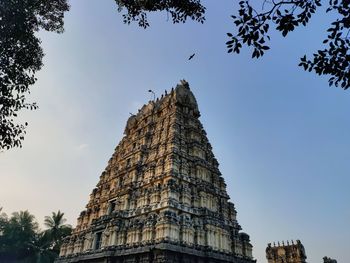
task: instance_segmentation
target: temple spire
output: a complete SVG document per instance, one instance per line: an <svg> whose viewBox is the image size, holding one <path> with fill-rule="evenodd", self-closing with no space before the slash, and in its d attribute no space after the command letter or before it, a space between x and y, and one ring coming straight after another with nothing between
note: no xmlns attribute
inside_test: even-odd
<svg viewBox="0 0 350 263"><path fill-rule="evenodd" d="M62 246L58 262L69 262L73 259L80 262L85 262L91 258L102 261L106 260L107 254L115 261L133 262L137 259L141 262L180 262L184 255L191 262L206 261L222 263L236 262L245 263L254 263L249 235L240 231L240 226L237 222L236 216L237 212L226 191L226 185L218 167L218 163L214 155L210 144L199 118L200 114L195 96L190 89L187 81L181 80L176 88L143 106L136 115L131 115L127 121L123 138L117 146L90 197L85 209L79 216L77 225L71 236L67 238Z"/></svg>

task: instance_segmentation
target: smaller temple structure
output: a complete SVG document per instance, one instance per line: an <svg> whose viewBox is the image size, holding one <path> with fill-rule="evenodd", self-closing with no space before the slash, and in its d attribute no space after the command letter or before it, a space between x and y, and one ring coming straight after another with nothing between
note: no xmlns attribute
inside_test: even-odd
<svg viewBox="0 0 350 263"><path fill-rule="evenodd" d="M278 241L277 246L274 242L273 247L270 242L267 247L266 250L266 257L268 261L268 263L306 263L306 256L304 247L300 241L301 240L297 240L296 243L287 241L285 245L284 241L283 240L281 245Z"/></svg>

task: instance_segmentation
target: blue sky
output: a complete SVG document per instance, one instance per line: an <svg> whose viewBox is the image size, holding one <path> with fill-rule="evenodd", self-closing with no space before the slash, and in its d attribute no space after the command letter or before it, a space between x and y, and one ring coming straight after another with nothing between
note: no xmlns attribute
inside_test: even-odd
<svg viewBox="0 0 350 263"><path fill-rule="evenodd" d="M30 122L23 148L0 153L0 204L7 213L27 209L42 222L44 216L58 209L64 211L69 222L74 225L79 212L84 209L90 194L114 149L122 137L127 117L151 98L147 90L152 89L159 95L174 86L183 78L189 82L199 104L201 118L227 184L229 193L238 211L238 221L251 237L254 248L253 253L258 262L266 262L265 249L268 242L301 239L310 263L322 262L322 256L335 257L340 263L350 262L348 250L350 242L350 163L347 159L350 146L350 96L348 91L328 87L327 79L303 71L297 67L298 57L309 54L321 47L329 19L321 11L314 17L308 27L298 29L285 39L276 34L272 35L271 50L261 60L252 60L245 50L241 55L228 55L225 48L226 36L232 25L230 16L236 9L233 0L205 1L207 8L207 22L203 25L192 22L176 25L166 21L166 14L150 15L151 28L145 30L135 25L124 25L113 1L71 0L72 10L66 15L65 34L40 33L45 51L44 68L38 75L38 82L32 89L31 100L38 102L39 111L23 112L21 118ZM192 61L186 60L194 51L196 55Z"/></svg>

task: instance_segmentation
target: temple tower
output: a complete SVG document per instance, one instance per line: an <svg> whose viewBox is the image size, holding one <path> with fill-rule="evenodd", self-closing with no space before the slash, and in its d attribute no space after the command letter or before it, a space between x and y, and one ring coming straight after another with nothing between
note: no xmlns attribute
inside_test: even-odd
<svg viewBox="0 0 350 263"><path fill-rule="evenodd" d="M273 246L269 243L267 248L266 249L266 257L268 261L268 263L306 263L306 256L304 247L301 243L300 240L297 240L296 243L287 241L287 245L286 243L285 245L283 241L281 245L278 241L278 244L276 247L275 242Z"/></svg>
<svg viewBox="0 0 350 263"><path fill-rule="evenodd" d="M168 93L142 107L136 115L131 116L127 122L123 138L115 150L92 193L85 210L81 212L75 229L62 245L58 262L151 262L226 263L230 262L241 263L254 263L249 235L240 232L241 228L236 219L237 212L226 191L226 185L218 168L218 164L199 118L200 114L196 100L186 81L182 82Z"/></svg>

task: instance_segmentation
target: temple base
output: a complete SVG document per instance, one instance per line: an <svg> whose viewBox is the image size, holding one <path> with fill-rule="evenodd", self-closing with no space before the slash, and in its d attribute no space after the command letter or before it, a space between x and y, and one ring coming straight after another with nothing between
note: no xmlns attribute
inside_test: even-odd
<svg viewBox="0 0 350 263"><path fill-rule="evenodd" d="M159 244L155 246L148 246L115 251L112 249L87 252L87 253L58 258L55 262L58 263L71 263L75 262L94 263L256 263L256 260L210 251L203 251L184 247L180 247L170 244Z"/></svg>

